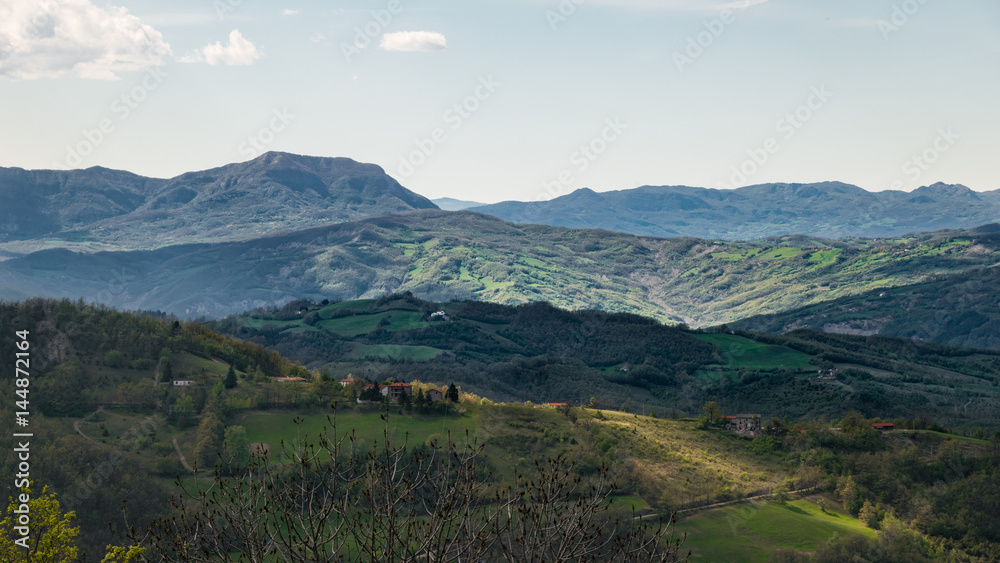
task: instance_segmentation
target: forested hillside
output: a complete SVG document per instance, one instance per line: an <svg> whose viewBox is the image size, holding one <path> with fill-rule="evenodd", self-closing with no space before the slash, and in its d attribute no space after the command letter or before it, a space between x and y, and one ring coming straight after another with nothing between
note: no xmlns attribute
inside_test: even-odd
<svg viewBox="0 0 1000 563"><path fill-rule="evenodd" d="M28 427L19 430L35 434L31 442L31 478L39 495L43 484L59 493L63 508L76 511L76 524L81 527L80 545L90 554L102 553L114 537L107 526L113 523L120 534L125 523L121 514L122 502L128 501L128 519L144 526L155 516L167 510L172 478L183 470L171 440L172 428L190 426L209 398L208 388L193 388L180 394L171 384L174 378L207 381L226 371L226 363L262 378L306 373L298 366L259 346L216 335L195 324L163 320L65 301L57 302L36 299L21 303L0 303L0 346L5 360L0 368L0 390L5 399L0 405L0 417L12 425L16 411L30 412ZM28 331L30 385L15 387L15 331ZM10 431L0 436L4 452L3 474L14 475L18 464ZM25 403L15 406L15 389L27 389ZM13 478L4 487L11 494Z"/></svg>
<svg viewBox="0 0 1000 563"><path fill-rule="evenodd" d="M213 325L300 357L325 354L305 367L259 344L227 337L200 325L157 314L130 314L76 302L35 300L0 304L0 345L9 358L0 369L1 416L14 420L14 389L26 389L34 500L57 499L62 513L73 509L81 533L73 541L87 561L100 559L108 545L144 545L148 555L177 554L174 539L184 537L216 549L273 516L274 541L247 534L241 550L281 543L308 561L310 544L283 535L296 520L296 498L284 496L291 461L305 451L298 441L339 436L345 448L339 475L357 474L350 499L385 493L395 500L377 511L378 522L409 518L411 538L426 537L420 515L429 490L452 491L445 482L421 476L420 491L406 493L405 479L387 479L372 460L397 460L415 471L454 459L472 493L459 504L436 504L447 521L463 521L460 514L490 514L499 493L533 522L565 526L575 492L552 505L534 500L531 483L541 476L560 480L558 487L592 486L602 500L594 524L633 547L651 530L605 527L643 514L653 520L684 508L681 530L696 530L678 554L693 551L694 560L743 558L751 545L753 556L803 557L785 551L854 554L897 553L913 562L936 557L995 557L998 539L988 516L996 503L997 354L877 337L858 337L802 331L781 335L687 331L633 315L564 311L543 303L513 307L473 302L430 303L403 294L362 302L292 304ZM349 374L376 382L409 379L418 390L458 383L460 401L357 404L365 379L343 387L338 380ZM756 517L734 521L747 528L747 541L734 544L712 524L715 513L698 507L751 497ZM273 496L260 512L230 504L243 497L253 453L266 458ZM760 413L767 432L753 439L724 430L718 416L747 410ZM31 361L28 386L17 385L12 369L18 331L27 331ZM194 532L197 514L210 515L216 509L238 518L220 535ZM508 537L518 555L532 550L513 520L475 542ZM343 524L359 535L371 521L350 508L314 522ZM315 536L316 545L334 545L354 559L369 552L335 534ZM14 445L10 433L0 438L5 473L15 472ZM574 392L586 398L585 407L533 408L530 402L566 402ZM195 500L171 506L177 478ZM328 456L312 460L304 475L326 475ZM875 433L871 421L895 421L896 433ZM795 531L795 539L772 531L776 526ZM806 498L790 501L787 492L801 489ZM465 446L482 447L466 461ZM473 512L454 511L455 506L478 506ZM219 464L215 480L204 471Z"/></svg>
<svg viewBox="0 0 1000 563"><path fill-rule="evenodd" d="M936 277L922 283L869 291L856 296L845 297L797 309L737 321L731 326L759 331L784 332L800 328L806 328L834 333L893 336L965 347L1000 349L1000 269L990 267L948 276Z"/></svg>
<svg viewBox="0 0 1000 563"><path fill-rule="evenodd" d="M565 311L540 303L511 307L472 301L432 303L404 294L363 301L332 303L292 302L279 309L264 310L207 324L210 328L272 348L312 369L382 379L454 381L470 392L499 401L568 402L587 405L593 396L600 405L638 412L697 414L705 401L714 400L729 411L756 412L778 417L835 419L855 408L870 416L929 420L971 432L977 428L1000 430L1000 352L962 349L890 338L870 338L799 331L781 336L748 332L697 332L668 327L648 318L595 311Z"/></svg>
<svg viewBox="0 0 1000 563"><path fill-rule="evenodd" d="M995 227L923 234L888 240L827 241L805 237L783 237L744 244L692 239L655 239L602 231L513 224L475 213L427 211L404 215L377 218L245 242L175 246L147 252L76 254L66 250L51 250L0 263L0 296L17 300L33 296L85 298L127 309L161 310L186 318L227 316L261 306L280 305L297 298L345 300L372 298L405 289L430 300L471 299L508 304L544 301L569 309L587 308L639 314L670 322L704 326L790 309L874 290L923 282L935 276L956 274L997 264L1000 239Z"/></svg>

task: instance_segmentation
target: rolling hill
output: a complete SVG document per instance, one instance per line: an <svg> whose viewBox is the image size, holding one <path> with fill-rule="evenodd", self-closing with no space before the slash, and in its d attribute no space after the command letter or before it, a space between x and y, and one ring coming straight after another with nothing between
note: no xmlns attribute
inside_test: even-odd
<svg viewBox="0 0 1000 563"><path fill-rule="evenodd" d="M587 404L592 396L605 407L626 406L630 412L669 411L696 414L705 401L715 400L728 412L759 412L782 417L835 419L854 408L869 416L913 418L922 416L956 428L1000 427L1000 352L952 348L897 339L825 334L801 330L783 336L754 333L698 333L665 326L645 317L590 311L566 312L541 302L514 307L471 301L432 303L403 294L372 300L332 303L292 302L279 309L261 310L207 324L210 329L279 351L282 355L311 368L381 380L390 377L407 380L456 382L466 391L499 401L568 402Z"/></svg>
<svg viewBox="0 0 1000 563"><path fill-rule="evenodd" d="M904 337L956 346L999 349L1000 345L1000 270L992 267L932 279L922 283L870 291L857 296L845 297L805 307L768 315L756 316L733 323L732 327L771 332L783 332L804 328L834 333Z"/></svg>
<svg viewBox="0 0 1000 563"><path fill-rule="evenodd" d="M181 243L245 240L285 231L330 224L366 217L436 208L430 201L402 187L379 167L343 158L325 158L270 152L252 160L203 171L191 172L169 179L155 179L98 167L82 170L59 171L0 168L0 253L9 256L45 248L62 247L88 251L118 249L151 249Z"/></svg>
<svg viewBox="0 0 1000 563"><path fill-rule="evenodd" d="M797 236L738 243L683 238L661 239L601 231L515 224L472 212L423 211L340 224L247 241L172 246L151 251L75 253L65 249L42 251L0 263L0 298L19 299L33 296L81 298L131 310L160 310L188 318L204 316L218 318L262 306L279 305L297 298L343 300L370 298L406 290L429 300L472 299L508 304L544 301L569 309L589 308L641 314L669 322L706 326L787 310L875 290L924 282L930 278L998 264L1000 236L994 228L938 232L886 240L856 239L833 241Z"/></svg>
<svg viewBox="0 0 1000 563"><path fill-rule="evenodd" d="M1000 191L978 193L962 185L933 184L908 192L895 191L869 192L855 186L838 182L825 182L810 184L765 184L725 190L678 186L650 186L598 193L585 188L545 202L503 202L469 209L520 223L536 223L575 228L598 228L647 236L714 238L733 240L748 240L793 234L802 234L826 238L863 237L894 237L916 232L947 229L963 229L1000 221Z"/></svg>
<svg viewBox="0 0 1000 563"><path fill-rule="evenodd" d="M630 315L562 311L543 304L513 307L471 302L431 303L400 295L361 303L291 304L282 309L226 320L227 327L277 341L279 346L335 354L331 374L313 372L255 344L226 337L196 324L42 299L0 304L0 345L9 350L28 337L32 362L30 392L16 384L12 362L0 366L0 390L8 397L20 389L29 401L33 493L47 487L82 530L77 542L90 561L110 544L129 545L122 535L122 501L143 498L124 515L144 543L146 526L156 516L177 516L169 495L211 486L211 463L239 442L264 454L280 474L273 489L280 490L300 438L349 437L351 459L365 460L384 443L430 454L445 437L482 446L474 471L484 487L512 482L515 470L529 478L552 458L585 485L606 465L617 484L607 516L655 518L681 508L679 530L689 533L694 560L765 560L779 549L807 551L871 547L833 534L874 537L881 523L897 527L881 548L908 547L915 529L934 542L934 550L995 558L1000 540L989 516L999 495L996 442L942 433L937 423L961 422L964 430L981 435L996 428L998 355L894 339L827 335L802 330L786 336L689 332ZM603 408L534 408L529 404L491 404L467 393L490 385L468 382L461 404L426 406L361 405L335 380L351 368L356 375L420 375L425 382L441 384L463 367L506 375L495 383L522 398L568 388L596 393L599 404L614 399L613 386L625 386L638 396L658 386L670 387L661 405L699 390L730 412L750 407L780 418L767 434L750 440L704 420L667 418L665 407L631 402L627 413ZM641 375L707 361L698 371L668 385ZM904 429L878 434L853 408L895 419ZM817 379L803 370L814 357L822 362L850 361L834 376ZM431 359L389 357L418 343L440 352ZM327 349L323 337L347 346L370 345L362 359L351 351ZM624 359L632 364L629 372L599 369ZM13 475L18 460L14 454L3 457L3 468ZM215 474L223 481L241 473L238 466ZM835 430L820 421L846 413ZM9 453L16 450L9 433L0 442ZM793 489L810 496L799 500L785 500ZM15 405L6 403L0 413L13 418ZM304 381L282 381L278 376L297 376Z"/></svg>

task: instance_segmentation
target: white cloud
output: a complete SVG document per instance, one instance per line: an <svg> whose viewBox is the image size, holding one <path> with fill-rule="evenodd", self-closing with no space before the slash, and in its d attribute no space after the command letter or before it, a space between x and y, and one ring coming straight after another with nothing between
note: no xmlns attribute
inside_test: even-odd
<svg viewBox="0 0 1000 563"><path fill-rule="evenodd" d="M298 9L286 9L288 8L281 10L281 15L286 16L292 16L299 15L302 11Z"/></svg>
<svg viewBox="0 0 1000 563"><path fill-rule="evenodd" d="M182 57L179 61L189 63L204 62L210 65L252 65L260 59L261 55L254 44L242 36L238 29L234 29L229 35L229 41L227 45L223 45L219 42L210 44L195 52Z"/></svg>
<svg viewBox="0 0 1000 563"><path fill-rule="evenodd" d="M3 0L0 4L0 76L25 79L59 76L71 72L88 79L118 80L117 72L138 70L162 64L163 58L171 53L170 47L163 39L161 33L128 13L127 9L109 5L100 9L88 0Z"/></svg>
<svg viewBox="0 0 1000 563"><path fill-rule="evenodd" d="M386 34L382 37L380 45L384 50L391 51L435 51L445 49L447 45L445 36L439 33L422 31L405 31Z"/></svg>

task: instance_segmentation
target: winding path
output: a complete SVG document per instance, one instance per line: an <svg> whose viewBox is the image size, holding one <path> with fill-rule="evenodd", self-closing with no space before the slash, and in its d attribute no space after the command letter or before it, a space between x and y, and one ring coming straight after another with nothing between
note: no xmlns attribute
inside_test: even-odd
<svg viewBox="0 0 1000 563"><path fill-rule="evenodd" d="M181 450L178 442L176 437L172 440L175 448L182 464L185 468L193 473L195 471L193 467L189 464Z"/></svg>
<svg viewBox="0 0 1000 563"><path fill-rule="evenodd" d="M83 432L79 425L82 419L73 421L73 427L76 432L86 439L96 443L100 441L87 435ZM102 404L91 416L98 413L106 412Z"/></svg>
<svg viewBox="0 0 1000 563"><path fill-rule="evenodd" d="M674 511L675 516L686 513L712 509L754 500L775 496L779 493L764 493L758 495L747 497L741 499L687 508ZM784 493L789 495L813 491L821 487L817 485L812 487L790 491ZM660 516L657 512L634 517L634 521L649 517Z"/></svg>

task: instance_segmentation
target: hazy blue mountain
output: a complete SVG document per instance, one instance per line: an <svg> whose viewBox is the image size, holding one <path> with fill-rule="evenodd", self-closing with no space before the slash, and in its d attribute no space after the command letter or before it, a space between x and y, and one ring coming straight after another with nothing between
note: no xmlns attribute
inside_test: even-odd
<svg viewBox="0 0 1000 563"><path fill-rule="evenodd" d="M359 163L347 158L309 157L271 151L252 160L203 171L185 173L172 179L154 179L102 168L65 171L31 171L14 168L0 168L0 241L7 252L22 252L55 246L78 248L155 248L177 243L245 240L279 232L330 224L373 216L437 208L427 199L404 188L376 165Z"/></svg>
<svg viewBox="0 0 1000 563"><path fill-rule="evenodd" d="M598 228L635 234L667 237L686 236L735 240L749 240L789 234L802 234L827 238L897 236L909 233L946 229L970 228L1000 220L1000 191L977 193L965 186L938 183L908 192L895 191L869 192L855 186L838 182L825 182L810 184L765 184L725 190L678 186L645 186L633 189L598 193L586 188L546 202L523 202L511 201L471 208L512 222L545 224L575 228Z"/></svg>
<svg viewBox="0 0 1000 563"><path fill-rule="evenodd" d="M431 201L441 209L451 211L458 211L480 206L485 205L479 202L455 199L448 197L442 197Z"/></svg>

